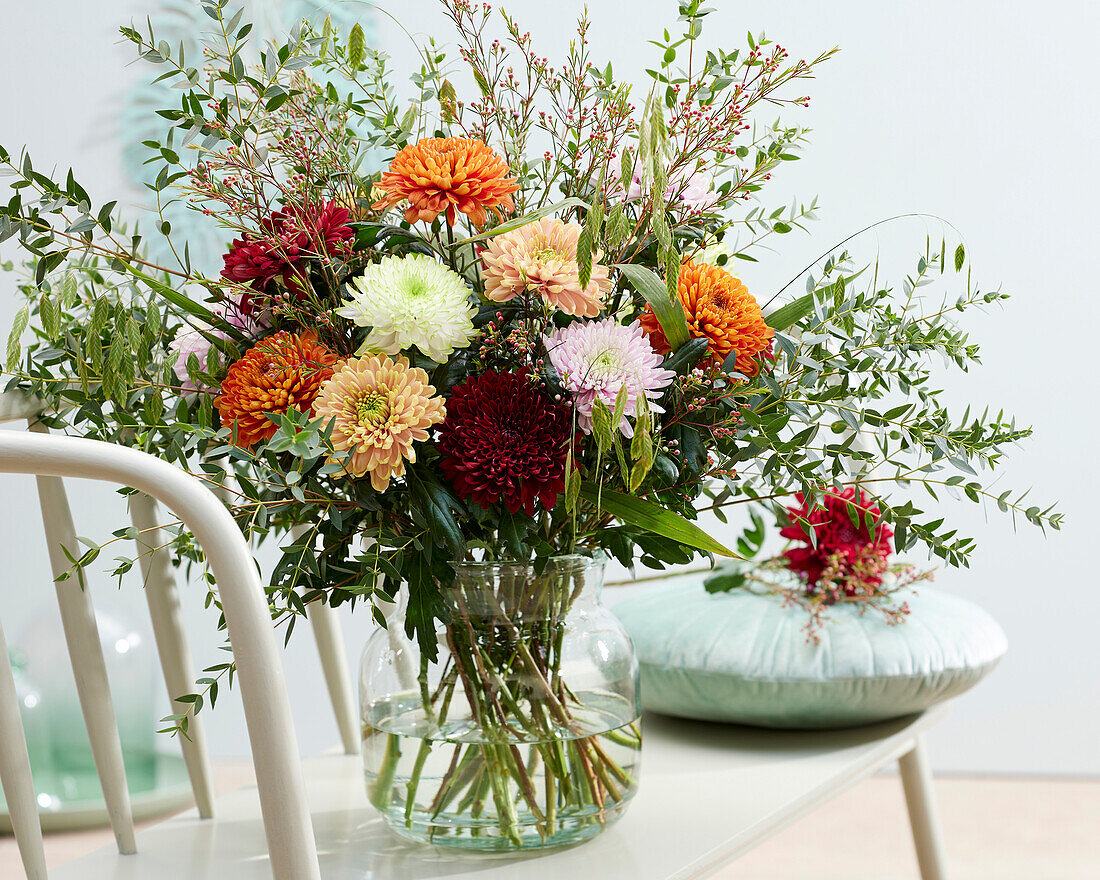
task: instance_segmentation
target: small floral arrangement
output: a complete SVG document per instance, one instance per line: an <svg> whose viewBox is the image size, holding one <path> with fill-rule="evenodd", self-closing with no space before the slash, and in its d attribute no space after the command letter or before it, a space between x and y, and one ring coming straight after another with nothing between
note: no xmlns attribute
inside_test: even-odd
<svg viewBox="0 0 1100 880"><path fill-rule="evenodd" d="M815 614L836 601L880 602L893 591L888 553L922 548L951 565L965 565L974 542L917 505L913 488L991 503L1038 526L1058 528L1061 516L987 484L1007 448L1031 433L1000 412L954 416L943 403L941 364L965 370L980 358L958 317L1007 298L972 282L963 245L925 239L913 271L893 285L838 245L777 290L762 289L757 263L777 260L781 240L814 220L816 201L769 205L768 184L804 147L806 131L788 117L809 103L802 89L834 52L796 61L778 44L750 34L746 46L704 45L701 0L680 0L678 33L664 32L644 95L592 57L585 16L564 60L551 63L512 16L466 0L441 0L458 52L428 40L408 98L399 97L386 55L368 46L360 26L343 35L329 22L304 22L278 44L251 45L251 25L224 0L200 0L213 25L200 61L184 57L149 28L123 27L122 34L180 97L160 112L165 134L147 142L151 212L139 231L114 201L97 205L72 174L53 179L23 153L0 152L14 195L0 207L0 235L26 254L23 304L8 340L4 388L44 398L53 429L134 446L170 460L218 489L249 540L279 539L282 553L267 581L272 614L288 634L309 603L373 603L405 593L407 631L432 663L439 632L464 614L445 600L457 567L477 560L529 565L535 582L553 558L600 555L655 568L738 554L700 525L699 516L789 503L784 564L800 585L787 594ZM573 723L551 631L535 627L529 644L494 642L512 630L494 618L481 631L502 670L525 658L528 682L555 683L553 713L532 710L528 724ZM538 763L577 781L569 808L604 810L627 782L583 739L574 759ZM221 266L196 266L163 210L182 200L223 231L227 244ZM502 732L512 722L488 679L466 675L462 685ZM551 821L531 797L523 765L507 766L514 796L531 802L532 824ZM211 702L231 663L209 669L191 706ZM177 525L171 533L178 557L202 562L190 536ZM145 235L162 237L174 260L155 263L144 248ZM507 755L467 769L497 784ZM550 589L563 616L574 593ZM425 711L434 719L434 699L422 676ZM136 561L124 555L113 570L121 577ZM513 584L507 598L515 606L527 594ZM103 558L95 545L76 565Z"/></svg>
<svg viewBox="0 0 1100 880"><path fill-rule="evenodd" d="M809 612L805 629L809 639L816 643L830 607L842 603L858 605L862 612L872 608L882 613L889 624L902 623L910 612L909 604L898 597L912 590L914 584L932 579L932 571L920 572L910 564L892 562L894 534L873 498L856 486L825 491L815 505L801 493L795 495L796 504L781 509L779 535L790 541L778 556L756 560L767 533L763 520L757 517L738 543L743 559L723 566L704 582L709 593L724 592L740 587L778 595L787 603Z"/></svg>

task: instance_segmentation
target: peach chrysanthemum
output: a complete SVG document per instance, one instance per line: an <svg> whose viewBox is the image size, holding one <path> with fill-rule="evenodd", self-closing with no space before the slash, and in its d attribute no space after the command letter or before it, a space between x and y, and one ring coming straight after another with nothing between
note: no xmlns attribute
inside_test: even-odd
<svg viewBox="0 0 1100 880"><path fill-rule="evenodd" d="M297 335L284 330L258 342L230 367L221 387L221 394L213 401L220 414L222 425L231 427L233 444L243 448L250 448L260 441L270 439L279 427L267 417L267 413L282 414L293 408L308 413L322 383L330 377L337 355L319 342L315 333L308 332Z"/></svg>
<svg viewBox="0 0 1100 880"><path fill-rule="evenodd" d="M416 454L413 444L428 439L428 428L444 420L446 414L442 399L434 396L435 391L425 370L411 366L403 355L393 359L383 354L344 360L321 389L314 406L314 414L326 424L333 420L331 439L337 451L352 451L344 463L347 472L357 477L370 473L372 486L379 492L385 491L391 479L405 475L405 461L415 462Z"/></svg>
<svg viewBox="0 0 1100 880"><path fill-rule="evenodd" d="M709 339L709 354L716 365L721 366L732 351L736 353L736 371L754 377L761 369L758 356L768 348L774 335L772 328L765 323L759 304L740 280L720 267L688 260L682 264L678 282L678 297L683 307L691 336ZM651 307L647 306L639 319L656 352L667 353L670 347Z"/></svg>
<svg viewBox="0 0 1100 880"><path fill-rule="evenodd" d="M485 225L490 209L500 218L514 210L513 194L518 190L516 179L510 176L507 163L481 140L458 138L427 138L404 148L397 154L377 185L386 195L372 206L377 210L384 210L406 200L405 220L411 223L418 220L431 222L444 212L448 225L454 225L458 212L466 214L475 226Z"/></svg>
<svg viewBox="0 0 1100 880"><path fill-rule="evenodd" d="M602 308L603 297L611 288L607 267L598 263L599 253L594 254L589 284L581 286L577 258L577 245L583 226L558 219L542 218L509 232L493 237L483 255L486 297L498 302L507 302L525 290L536 291L551 305L567 314L585 317L596 317Z"/></svg>

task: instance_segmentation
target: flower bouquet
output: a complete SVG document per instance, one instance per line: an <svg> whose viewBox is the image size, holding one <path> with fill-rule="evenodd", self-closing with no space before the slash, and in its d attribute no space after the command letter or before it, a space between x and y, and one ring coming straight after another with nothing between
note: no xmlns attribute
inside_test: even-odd
<svg viewBox="0 0 1100 880"><path fill-rule="evenodd" d="M463 0L443 0L458 53L427 41L408 97L399 97L386 55L368 46L360 26L343 35L327 20L305 21L281 42L253 46L250 24L224 0L201 0L210 23L201 60L187 58L148 28L122 27L122 34L178 93L178 103L160 110L164 137L148 140L150 216L139 229L113 201L97 205L72 174L56 178L0 146L13 194L0 209L0 240L13 239L26 253L23 305L8 341L6 387L45 399L51 428L136 446L173 462L216 487L250 540L281 542L268 587L274 621L289 634L311 602L369 604L382 628L363 655L364 763L371 798L394 829L416 839L489 850L548 846L590 837L623 812L637 786L640 739L631 644L597 599L605 558L657 568L733 553L696 521L740 505L771 505L797 493L808 512L821 504L826 487L859 484L902 550L920 544L952 564L964 563L973 544L899 494L916 485L995 502L1041 525L1058 526L1059 515L985 489L980 475L1028 432L1001 415L952 419L935 388L932 355L965 369L979 353L951 316L1005 298L970 283L963 248L931 241L897 292L836 247L795 277L804 293L751 291L753 268L770 244L813 220L814 202L773 209L763 199L771 175L798 155L806 132L789 121L756 118L807 104L800 87L832 53L795 62L781 46L750 35L746 46L703 48L700 0L680 2L681 34L664 34L645 99L591 57L584 18L564 60L551 63L513 17ZM200 267L163 212L176 201L191 206L226 234L223 265ZM188 700L195 711L212 702L232 663L212 665ZM202 563L190 537L177 525L171 533L178 558ZM149 257L145 234L156 236L170 260ZM73 565L90 566L106 545L95 545ZM186 732L187 714L171 716L169 728ZM122 555L113 571L121 577L135 562Z"/></svg>

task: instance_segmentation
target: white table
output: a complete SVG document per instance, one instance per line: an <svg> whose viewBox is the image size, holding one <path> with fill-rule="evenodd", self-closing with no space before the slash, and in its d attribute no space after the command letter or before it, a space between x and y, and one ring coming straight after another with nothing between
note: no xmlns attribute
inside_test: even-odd
<svg viewBox="0 0 1100 880"><path fill-rule="evenodd" d="M646 880L685 880L704 877L876 770L899 758L924 880L941 880L945 876L920 735L943 716L942 707L916 716L861 728L827 732L776 732L646 716L645 721L640 792L622 820L590 843L536 857L488 859L405 843L388 831L366 800L360 759L330 752L305 761L310 803L325 880ZM51 880L270 880L256 790L249 786L218 799L215 819L203 821L193 810L139 833L137 855L121 856L111 846L51 871Z"/></svg>

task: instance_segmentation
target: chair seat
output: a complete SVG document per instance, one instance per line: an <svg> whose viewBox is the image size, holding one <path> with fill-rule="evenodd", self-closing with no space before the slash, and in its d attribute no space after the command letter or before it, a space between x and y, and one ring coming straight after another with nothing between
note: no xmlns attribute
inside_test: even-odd
<svg viewBox="0 0 1100 880"><path fill-rule="evenodd" d="M304 761L305 776L324 880L559 880L564 877L618 880L684 880L707 874L911 749L916 737L940 719L945 711L941 706L922 714L859 728L825 732L779 732L646 715L640 791L622 821L591 842L534 858L486 858L405 843L388 830L366 799L360 758L331 751ZM137 834L138 854L123 857L110 847L52 870L50 880L271 880L257 791L249 786L218 799L214 820L201 820L192 810Z"/></svg>

